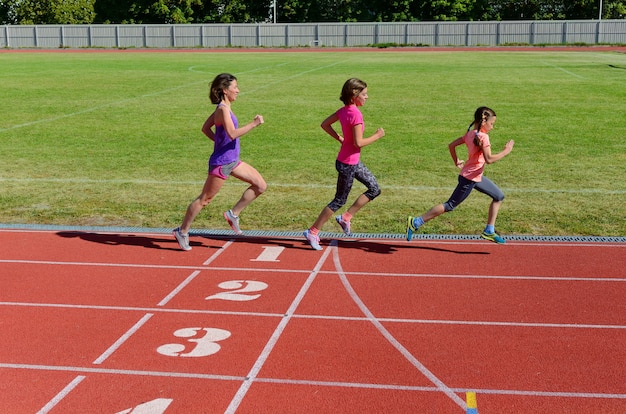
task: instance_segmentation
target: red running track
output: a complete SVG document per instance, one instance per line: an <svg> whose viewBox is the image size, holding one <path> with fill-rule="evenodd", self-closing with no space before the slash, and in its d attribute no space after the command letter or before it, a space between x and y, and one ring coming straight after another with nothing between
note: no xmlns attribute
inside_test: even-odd
<svg viewBox="0 0 626 414"><path fill-rule="evenodd" d="M193 251L181 252L171 235L0 230L0 413L28 413L467 413L466 393L475 393L478 413L625 413L626 405L626 243L511 242L503 246L481 241L340 240L324 244L324 251L313 251L301 240L277 237L192 237Z"/></svg>

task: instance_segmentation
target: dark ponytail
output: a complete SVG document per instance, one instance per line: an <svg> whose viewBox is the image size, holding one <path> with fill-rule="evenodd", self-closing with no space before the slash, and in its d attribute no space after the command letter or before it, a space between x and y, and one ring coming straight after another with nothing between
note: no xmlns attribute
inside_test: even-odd
<svg viewBox="0 0 626 414"><path fill-rule="evenodd" d="M472 123L468 129L468 131L473 128L475 132L474 140L474 144L479 147L482 147L480 140L478 135L483 124L485 122L490 118L496 116L496 113L490 107L482 106L477 108L474 114L474 119Z"/></svg>

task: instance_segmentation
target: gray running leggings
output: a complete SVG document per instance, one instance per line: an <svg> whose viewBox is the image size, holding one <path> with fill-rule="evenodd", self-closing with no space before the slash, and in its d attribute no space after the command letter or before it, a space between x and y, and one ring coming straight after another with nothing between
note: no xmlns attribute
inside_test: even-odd
<svg viewBox="0 0 626 414"><path fill-rule="evenodd" d="M367 191L362 193L371 200L380 195L381 191L375 177L367 167L360 161L355 165L348 165L336 160L335 166L338 172L337 187L335 197L328 205L329 209L335 212L345 205L355 179L367 187Z"/></svg>
<svg viewBox="0 0 626 414"><path fill-rule="evenodd" d="M505 197L503 192L491 180L484 176L482 177L482 181L476 182L470 180L460 175L458 177L458 184L447 202L443 204L445 211L448 212L453 210L466 199L474 188L478 191L489 196L495 201L502 201Z"/></svg>

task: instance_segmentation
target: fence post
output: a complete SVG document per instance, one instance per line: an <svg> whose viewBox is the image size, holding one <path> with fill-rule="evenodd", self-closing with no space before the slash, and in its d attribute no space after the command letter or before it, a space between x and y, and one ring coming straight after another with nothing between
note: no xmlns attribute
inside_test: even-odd
<svg viewBox="0 0 626 414"><path fill-rule="evenodd" d="M175 25L171 25L171 43L173 47L176 47L177 45L176 40Z"/></svg>

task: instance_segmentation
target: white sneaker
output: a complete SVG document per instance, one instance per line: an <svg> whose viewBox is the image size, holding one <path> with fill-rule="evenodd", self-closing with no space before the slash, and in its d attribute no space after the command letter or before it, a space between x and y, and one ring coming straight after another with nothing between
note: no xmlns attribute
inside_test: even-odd
<svg viewBox="0 0 626 414"><path fill-rule="evenodd" d="M322 250L322 248L319 243L320 243L319 235L315 235L310 232L310 230L305 230L303 234L307 241L311 246L314 250Z"/></svg>
<svg viewBox="0 0 626 414"><path fill-rule="evenodd" d="M344 221L343 217L340 215L335 217L335 218L337 222L341 227L345 235L350 236L351 234L351 225L350 221Z"/></svg>
<svg viewBox="0 0 626 414"><path fill-rule="evenodd" d="M187 234L183 234L180 230L180 228L177 228L173 230L173 234L182 250L188 251L192 249L189 243L189 235Z"/></svg>
<svg viewBox="0 0 626 414"><path fill-rule="evenodd" d="M240 235L243 233L239 225L239 217L234 215L231 210L229 210L223 213L224 217L228 223L235 232L236 234Z"/></svg>

